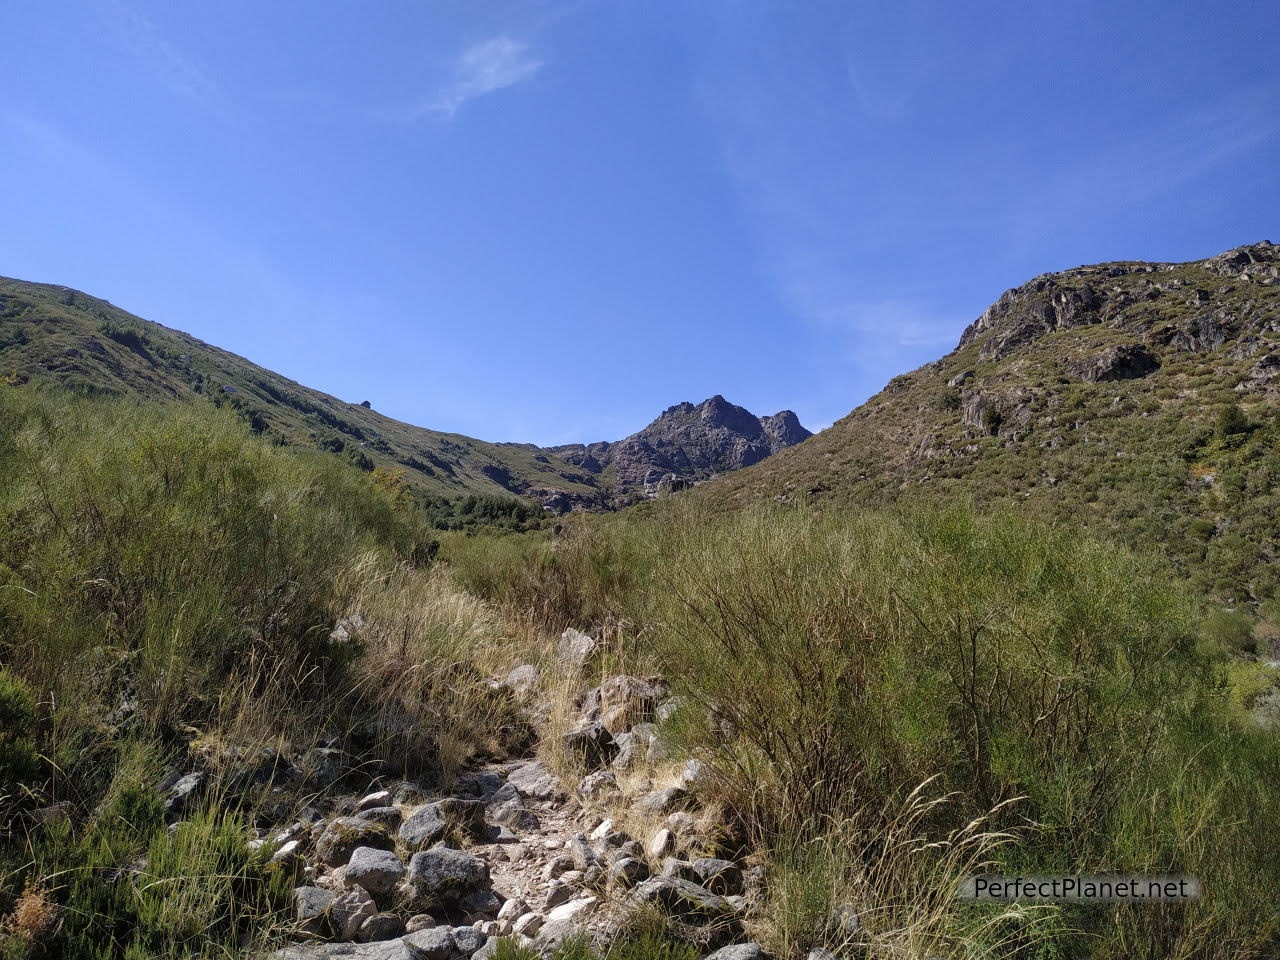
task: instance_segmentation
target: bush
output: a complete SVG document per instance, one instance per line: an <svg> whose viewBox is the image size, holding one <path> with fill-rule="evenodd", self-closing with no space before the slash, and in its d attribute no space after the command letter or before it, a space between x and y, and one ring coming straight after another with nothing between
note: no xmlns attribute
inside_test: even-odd
<svg viewBox="0 0 1280 960"><path fill-rule="evenodd" d="M265 748L295 756L321 739L335 739L357 758L397 759L417 780L430 781L500 741L510 721L476 669L478 646L500 639L488 611L412 561L429 559L435 544L412 501L334 457L273 446L228 410L97 402L26 390L0 389L0 835L0 915L48 896L63 916L45 954L110 958L233 953L268 936L280 901L279 884L260 853L248 853L246 827L260 815L275 824L308 799L306 782L293 794L238 779L237 757ZM209 785L183 828L169 836L156 789L168 767L204 770ZM12 828L10 792L66 810L69 818ZM331 637L334 623L364 608L362 627ZM10 938L0 955L28 949ZM37 718L33 691L40 691L43 713Z"/></svg>
<svg viewBox="0 0 1280 960"><path fill-rule="evenodd" d="M36 715L35 699L23 679L0 667L0 803L7 797L14 797L24 782L35 777L39 768L39 762L34 743Z"/></svg>

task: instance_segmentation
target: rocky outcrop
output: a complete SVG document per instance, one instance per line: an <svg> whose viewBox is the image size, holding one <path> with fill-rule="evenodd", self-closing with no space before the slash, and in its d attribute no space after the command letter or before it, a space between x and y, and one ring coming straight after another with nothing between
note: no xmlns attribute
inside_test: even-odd
<svg viewBox="0 0 1280 960"><path fill-rule="evenodd" d="M979 343L979 359L990 362L1008 358L1022 347L1050 333L1095 324L1126 330L1158 343L1189 351L1209 351L1245 332L1257 332L1275 321L1252 297L1241 298L1236 287L1211 289L1219 285L1192 286L1184 275L1186 265L1166 263L1112 263L1040 276L1001 295L961 336L958 349ZM1234 249L1196 264L1206 273L1234 279L1261 288L1280 284L1280 246L1263 242ZM1248 309L1248 317L1221 304L1223 293ZM1175 316L1177 321L1152 325L1152 315Z"/></svg>
<svg viewBox="0 0 1280 960"><path fill-rule="evenodd" d="M785 448L801 443L812 435L790 410L761 418L717 395L697 405L686 402L670 407L644 429L620 441L552 447L549 452L594 474L613 473L619 493L639 493L651 496L677 491L703 479L752 465Z"/></svg>
<svg viewBox="0 0 1280 960"><path fill-rule="evenodd" d="M1099 382L1140 378L1155 372L1160 366L1159 361L1148 348L1140 344L1130 344L1108 348L1082 359L1073 365L1073 371L1085 382Z"/></svg>

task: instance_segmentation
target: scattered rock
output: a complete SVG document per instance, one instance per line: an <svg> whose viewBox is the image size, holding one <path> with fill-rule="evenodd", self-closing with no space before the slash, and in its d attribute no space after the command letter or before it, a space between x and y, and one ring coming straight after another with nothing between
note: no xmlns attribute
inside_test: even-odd
<svg viewBox="0 0 1280 960"><path fill-rule="evenodd" d="M572 761L592 771L607 764L616 756L618 748L611 734L600 722L594 722L565 734L562 739L563 748L566 756Z"/></svg>
<svg viewBox="0 0 1280 960"><path fill-rule="evenodd" d="M436 804L427 804L405 819L399 828L398 834L400 842L412 853L428 848L445 837L449 826Z"/></svg>
<svg viewBox="0 0 1280 960"><path fill-rule="evenodd" d="M605 802L619 795L619 788L616 777L612 772L602 770L590 774L581 781L577 791L579 798L586 802Z"/></svg>
<svg viewBox="0 0 1280 960"><path fill-rule="evenodd" d="M540 822L536 814L525 806L519 797L515 797L489 809L488 816L496 824L508 827L515 831L530 832L537 830L540 826Z"/></svg>
<svg viewBox="0 0 1280 960"><path fill-rule="evenodd" d="M456 950L462 957L470 957L478 951L488 938L473 926L461 926L452 928L452 933Z"/></svg>
<svg viewBox="0 0 1280 960"><path fill-rule="evenodd" d="M331 928L329 910L336 898L334 892L313 886L304 886L294 890L296 918L303 932L317 936L327 936Z"/></svg>
<svg viewBox="0 0 1280 960"><path fill-rule="evenodd" d="M691 803L691 796L688 790L680 786L673 786L668 788L652 792L644 797L637 803L637 807L645 813L652 815L663 815L687 806Z"/></svg>
<svg viewBox="0 0 1280 960"><path fill-rule="evenodd" d="M568 628L562 634L558 648L559 658L571 667L581 668L596 650L598 645L593 638L573 628Z"/></svg>
<svg viewBox="0 0 1280 960"><path fill-rule="evenodd" d="M697 823L693 816L686 812L678 811L669 815L666 820L666 826L678 835L690 835L694 833L697 827Z"/></svg>
<svg viewBox="0 0 1280 960"><path fill-rule="evenodd" d="M574 858L569 855L560 855L547 862L542 874L544 880L550 881L575 868Z"/></svg>
<svg viewBox="0 0 1280 960"><path fill-rule="evenodd" d="M684 880L696 884L701 883L701 876L691 862L669 857L664 860L660 873L661 876Z"/></svg>
<svg viewBox="0 0 1280 960"><path fill-rule="evenodd" d="M723 947L708 956L705 960L768 960L768 956L760 945L753 942L731 945Z"/></svg>
<svg viewBox="0 0 1280 960"><path fill-rule="evenodd" d="M637 886L628 899L629 904L660 907L671 916L684 920L692 920L705 922L734 919L736 913L725 899L691 882L674 878L661 876L646 880Z"/></svg>
<svg viewBox="0 0 1280 960"><path fill-rule="evenodd" d="M500 688L507 689L519 700L528 700L537 690L541 675L537 667L529 664L515 667L505 678L496 685Z"/></svg>
<svg viewBox="0 0 1280 960"><path fill-rule="evenodd" d="M740 895L743 891L743 875L738 866L730 861L713 858L700 858L693 861L692 865L704 887L711 891L725 896Z"/></svg>
<svg viewBox="0 0 1280 960"><path fill-rule="evenodd" d="M374 808L391 806L392 802L392 797L390 791L384 790L368 794L358 802L356 808L357 812L361 812Z"/></svg>
<svg viewBox="0 0 1280 960"><path fill-rule="evenodd" d="M364 922L378 914L377 906L368 892L362 887L354 886L345 893L337 897L330 906L330 915L334 924L337 940L352 941Z"/></svg>
<svg viewBox="0 0 1280 960"><path fill-rule="evenodd" d="M473 855L446 847L438 846L426 851L414 854L410 861L406 885L412 907L419 910L456 907L470 894L487 887L489 880L489 871L485 861Z"/></svg>
<svg viewBox="0 0 1280 960"><path fill-rule="evenodd" d="M360 886L376 899L385 897L391 893L404 874L404 866L394 852L368 847L359 847L354 850L344 871L343 882L346 887Z"/></svg>
<svg viewBox="0 0 1280 960"><path fill-rule="evenodd" d="M575 890L569 883L558 880L554 880L548 885L544 899L544 907L549 910L569 901L574 898Z"/></svg>
<svg viewBox="0 0 1280 960"><path fill-rule="evenodd" d="M532 912L528 912L519 917L514 923L512 929L514 933L526 936L535 936L545 922L543 917L539 914Z"/></svg>
<svg viewBox="0 0 1280 960"><path fill-rule="evenodd" d="M497 918L500 921L513 920L528 912L528 904L522 899L517 897L508 900L504 903L499 911Z"/></svg>
<svg viewBox="0 0 1280 960"><path fill-rule="evenodd" d="M583 709L585 720L599 722L613 734L625 733L637 724L649 721L652 717L657 702L669 692L666 685L656 678L646 679L623 675L608 678L599 686L590 691L584 698Z"/></svg>
<svg viewBox="0 0 1280 960"><path fill-rule="evenodd" d="M860 919L858 909L851 903L843 903L833 908L828 919L828 926L835 935L842 938L852 937L858 930L860 926Z"/></svg>
<svg viewBox="0 0 1280 960"><path fill-rule="evenodd" d="M392 914L386 913L380 913L365 920L355 934L354 940L358 943L367 943L394 940L406 934L406 925L401 919Z"/></svg>
<svg viewBox="0 0 1280 960"><path fill-rule="evenodd" d="M671 720L679 710L683 708L685 701L683 697L677 696L666 699L655 708L654 720L660 723L665 723Z"/></svg>
<svg viewBox="0 0 1280 960"><path fill-rule="evenodd" d="M709 779L710 773L706 766L701 760L691 759L685 763L681 773L681 786L687 790L693 790L701 786L705 786Z"/></svg>
<svg viewBox="0 0 1280 960"><path fill-rule="evenodd" d="M339 817L328 824L316 843L316 857L321 863L333 867L344 866L350 859L355 850L360 847L370 847L382 850L391 850L395 847L385 828L380 824L351 817Z"/></svg>
<svg viewBox="0 0 1280 960"><path fill-rule="evenodd" d="M267 960L339 960L420 960L419 956L406 945L403 938L387 941L362 944L343 943L305 944L289 946L270 954Z"/></svg>
<svg viewBox="0 0 1280 960"><path fill-rule="evenodd" d="M596 896L586 896L578 899L571 900L551 910L546 917L546 923L550 924L579 921L591 910L598 901Z"/></svg>
<svg viewBox="0 0 1280 960"><path fill-rule="evenodd" d="M425 801L428 796L427 792L418 784L408 781L403 781L394 788L392 802L394 806L407 806L419 804Z"/></svg>
<svg viewBox="0 0 1280 960"><path fill-rule="evenodd" d="M494 918L501 907L501 900L492 890L482 889L474 891L463 898L460 904L461 909L470 923Z"/></svg>
<svg viewBox="0 0 1280 960"><path fill-rule="evenodd" d="M344 751L335 748L317 747L303 753L298 759L298 767L305 781L313 788L325 788L331 786L343 777L350 767L350 759Z"/></svg>
<svg viewBox="0 0 1280 960"><path fill-rule="evenodd" d="M204 782L204 775L199 772L193 772L180 777L168 791L164 804L165 815L180 816L190 810L202 790Z"/></svg>
<svg viewBox="0 0 1280 960"><path fill-rule="evenodd" d="M401 942L407 946L415 960L449 960L456 947L455 941L450 929L446 927L434 927L406 935Z"/></svg>
<svg viewBox="0 0 1280 960"><path fill-rule="evenodd" d="M272 862L291 867L296 866L300 861L300 851L301 845L298 840L289 840L281 845L272 856Z"/></svg>
<svg viewBox="0 0 1280 960"><path fill-rule="evenodd" d="M664 859L676 850L676 838L670 830L663 828L655 833L649 844L647 852L651 860L658 861Z"/></svg>
<svg viewBox="0 0 1280 960"><path fill-rule="evenodd" d="M1085 382L1101 382L1141 378L1158 371L1161 362L1142 344L1125 344L1107 348L1075 364L1071 370Z"/></svg>
<svg viewBox="0 0 1280 960"><path fill-rule="evenodd" d="M376 807L364 810L356 814L357 819L365 820L383 825L390 831L396 830L402 822L403 816L400 810L392 805L384 807Z"/></svg>
<svg viewBox="0 0 1280 960"><path fill-rule="evenodd" d="M508 783L518 791L521 796L536 800L551 800L560 793L558 781L541 760L532 760L515 767L508 775Z"/></svg>
<svg viewBox="0 0 1280 960"><path fill-rule="evenodd" d="M608 873L610 881L617 886L626 889L634 886L649 877L649 866L642 860L626 856L617 858L610 863Z"/></svg>

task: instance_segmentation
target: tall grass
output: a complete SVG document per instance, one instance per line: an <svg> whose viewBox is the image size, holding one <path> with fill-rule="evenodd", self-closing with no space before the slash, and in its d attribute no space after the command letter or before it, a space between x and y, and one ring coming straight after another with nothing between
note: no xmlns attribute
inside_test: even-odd
<svg viewBox="0 0 1280 960"><path fill-rule="evenodd" d="M272 446L222 410L81 400L23 389L0 388L0 717L13 727L0 733L0 954L7 957L239 955L269 937L290 879L268 864L270 848L249 849L250 828L277 825L321 787L283 777L291 762L320 741L344 747L365 786L378 772L441 780L509 734L510 709L488 691L472 652L499 644L500 627L483 605L411 561L434 552L421 514L393 489L330 458ZM171 836L156 788L166 770L205 772L205 793ZM342 617L352 622L346 638L330 636ZM58 917L34 935L36 915ZM45 818L34 811L56 805L61 812Z"/></svg>
<svg viewBox="0 0 1280 960"><path fill-rule="evenodd" d="M548 625L622 623L632 666L662 669L685 703L666 734L709 765L745 846L783 856L814 843L844 844L836 824L895 806L904 789L928 781L949 798L919 822L939 842L978 817L1014 839L998 848L997 866L1020 871L1198 873L1211 892L1198 904L1169 907L1081 907L1056 912L1048 956L1263 956L1280 945L1280 840L1269 826L1280 812L1277 782L1280 742L1244 719L1225 691L1226 653L1206 639L1197 605L1150 573L1142 559L1058 528L956 511L859 514L770 505L716 518L680 502L646 517L619 517L536 547L537 563L523 567L510 556L519 544L504 544L507 560L484 587L495 601L516 606L529 591L544 597L537 615ZM1028 929L986 926L993 954L1028 947L1046 928L1039 918ZM489 548L474 539L449 545L453 564L463 571Z"/></svg>

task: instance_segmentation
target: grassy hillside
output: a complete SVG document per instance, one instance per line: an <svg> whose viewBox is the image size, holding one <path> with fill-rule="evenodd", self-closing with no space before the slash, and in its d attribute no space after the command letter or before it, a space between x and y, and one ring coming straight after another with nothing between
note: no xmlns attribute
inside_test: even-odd
<svg viewBox="0 0 1280 960"><path fill-rule="evenodd" d="M12 382L48 380L88 396L124 396L163 401L195 401L231 408L256 431L278 442L323 450L347 458L364 469L400 469L411 486L427 494L450 497L471 493L490 496L522 495L553 502L595 504L601 496L592 475L529 446L491 443L404 424L358 403L349 403L308 388L186 334L137 317L106 302L67 288L0 278L0 374Z"/></svg>
<svg viewBox="0 0 1280 960"><path fill-rule="evenodd" d="M1280 247L1259 243L1203 261L1183 264L1112 263L1046 275L1003 295L964 335L953 353L890 382L885 389L812 440L702 488L701 493L724 504L807 496L826 502L877 506L897 502L946 503L957 499L1077 525L1103 538L1148 547L1203 589L1225 600L1269 602L1280 583L1276 554L1280 517Z"/></svg>

